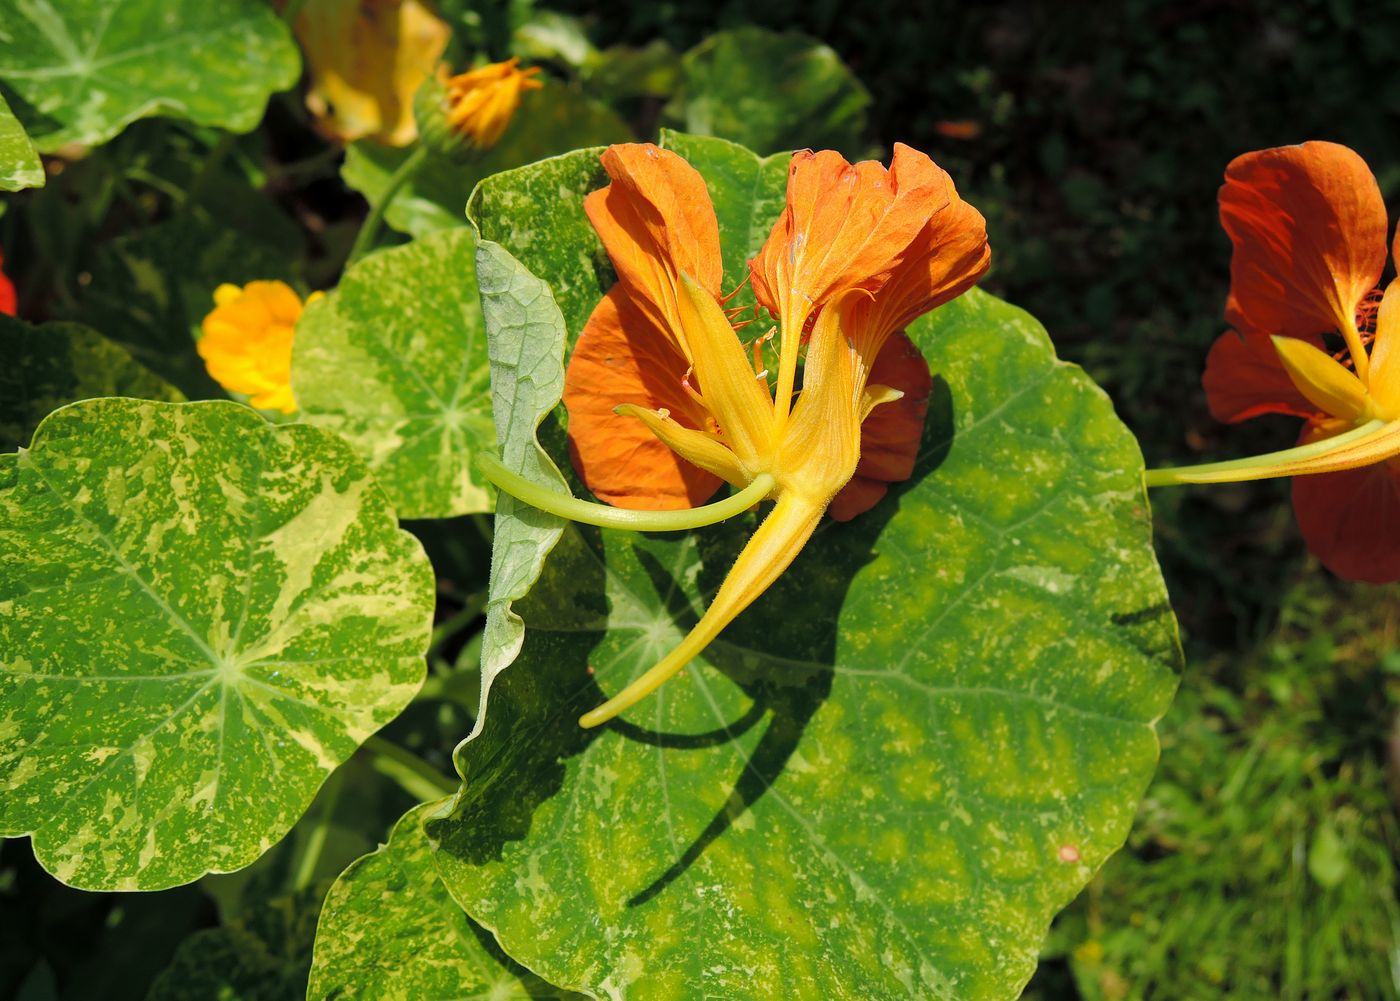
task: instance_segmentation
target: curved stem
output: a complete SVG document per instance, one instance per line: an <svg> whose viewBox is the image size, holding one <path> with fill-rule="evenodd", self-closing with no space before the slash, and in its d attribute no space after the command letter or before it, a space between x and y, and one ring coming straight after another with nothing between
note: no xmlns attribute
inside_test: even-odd
<svg viewBox="0 0 1400 1001"><path fill-rule="evenodd" d="M376 769L395 781L407 792L425 802L458 792L459 783L450 779L415 754L377 735L373 735L364 742L363 748L373 754L375 759L373 763Z"/></svg>
<svg viewBox="0 0 1400 1001"><path fill-rule="evenodd" d="M601 527L638 531L680 531L711 525L742 513L768 497L775 486L771 475L761 474L745 489L723 500L696 508L667 511L631 510L586 501L556 492L524 478L509 470L494 455L484 454L477 458L478 467L486 478L500 490L538 509L565 519Z"/></svg>
<svg viewBox="0 0 1400 1001"><path fill-rule="evenodd" d="M378 232L384 213L400 190L426 161L428 149L425 145L419 145L399 166L390 177L385 187L371 204L370 211L358 232L347 259L347 265L355 262L370 248Z"/></svg>
<svg viewBox="0 0 1400 1001"><path fill-rule="evenodd" d="M1369 464L1388 457L1385 453L1393 448L1400 452L1400 422L1388 423L1376 420L1337 436L1293 448L1240 459L1191 466L1158 468L1146 471L1144 478L1148 487L1153 487L1191 483L1224 483L1334 471Z"/></svg>
<svg viewBox="0 0 1400 1001"><path fill-rule="evenodd" d="M317 817L316 824L308 834L300 853L297 868L293 878L293 888L300 891L310 885L321 856L345 780L345 769L342 765L327 779L323 792L322 805Z"/></svg>

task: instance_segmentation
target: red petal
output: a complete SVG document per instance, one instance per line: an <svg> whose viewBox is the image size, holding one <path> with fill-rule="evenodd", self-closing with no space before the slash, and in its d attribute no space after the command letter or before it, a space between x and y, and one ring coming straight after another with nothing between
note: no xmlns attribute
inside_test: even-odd
<svg viewBox="0 0 1400 1001"><path fill-rule="evenodd" d="M1346 579L1378 584L1400 581L1400 466L1393 460L1342 472L1294 477L1292 483L1293 504L1300 529L1310 551L1332 572Z"/></svg>
<svg viewBox="0 0 1400 1001"><path fill-rule="evenodd" d="M1237 329L1300 336L1340 330L1353 322L1358 303L1379 281L1386 257L1386 213L1377 183L1363 160L1349 148L1323 141L1242 154L1229 164L1219 198L1222 224L1234 243L1226 320Z"/></svg>
<svg viewBox="0 0 1400 1001"><path fill-rule="evenodd" d="M903 391L905 395L899 400L877 406L866 419L861 428L861 454L854 478L835 496L828 510L836 521L846 521L870 509L885 495L889 483L904 481L912 475L918 454L932 383L928 366L919 349L900 331L889 338L877 357L869 379L870 385L886 385Z"/></svg>
<svg viewBox="0 0 1400 1001"><path fill-rule="evenodd" d="M13 316L17 315L17 296L13 284L3 272L3 251L0 251L0 314Z"/></svg>
<svg viewBox="0 0 1400 1001"><path fill-rule="evenodd" d="M680 458L653 435L640 420L614 413L612 408L627 403L671 411L671 417L692 428L706 430L706 413L681 386L689 365L672 342L659 331L619 283L601 300L582 332L567 366L563 401L568 411L570 452L575 469L596 497L620 507L645 510L683 509L701 504L714 494L722 480Z"/></svg>
<svg viewBox="0 0 1400 1001"><path fill-rule="evenodd" d="M1318 408L1301 394L1283 367L1267 334L1257 332L1246 334L1228 331L1216 340L1209 353L1202 380L1212 415L1220 421L1236 422L1267 413L1281 413L1310 418L1318 413ZM1301 338L1321 349L1322 341L1312 336Z"/></svg>

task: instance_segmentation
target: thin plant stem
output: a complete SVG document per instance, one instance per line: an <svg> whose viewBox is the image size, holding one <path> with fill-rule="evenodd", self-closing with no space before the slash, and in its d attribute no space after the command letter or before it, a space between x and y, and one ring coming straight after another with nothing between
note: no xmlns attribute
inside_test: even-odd
<svg viewBox="0 0 1400 1001"><path fill-rule="evenodd" d="M442 646L461 629L475 620L482 614L487 602L487 595L483 590L468 595L461 610L434 628L427 654L428 658L440 652Z"/></svg>
<svg viewBox="0 0 1400 1001"><path fill-rule="evenodd" d="M376 770L393 780L412 796L423 802L435 800L455 793L460 785L456 780L450 779L416 755L394 743L377 736L370 736L362 746L373 755L372 763Z"/></svg>
<svg viewBox="0 0 1400 1001"><path fill-rule="evenodd" d="M1169 467L1147 470L1144 477L1147 487L1154 487L1192 483L1236 482L1332 470L1293 469L1290 464L1319 459L1358 443L1367 444L1371 438L1379 439L1390 425L1378 420L1369 422L1346 433L1293 448L1235 460L1179 467Z"/></svg>
<svg viewBox="0 0 1400 1001"><path fill-rule="evenodd" d="M205 157L197 173L184 194L185 200L192 204L196 204L212 181L217 168L233 147L237 138L232 132L224 132Z"/></svg>
<svg viewBox="0 0 1400 1001"><path fill-rule="evenodd" d="M370 210L356 237L347 259L347 265L354 263L370 248L379 230L385 212L397 194L427 160L428 148L420 144L394 171L382 192L371 203Z"/></svg>
<svg viewBox="0 0 1400 1001"><path fill-rule="evenodd" d="M308 834L305 844L301 852L293 882L293 889L301 890L309 886L319 862L344 783L345 768L341 767L331 774L325 785L321 807L315 825Z"/></svg>
<svg viewBox="0 0 1400 1001"><path fill-rule="evenodd" d="M638 531L679 531L708 526L742 513L769 496L776 485L771 475L762 473L745 489L721 501L695 508L670 511L648 511L625 509L585 501L548 489L510 471L494 456L487 454L478 457L477 463L484 476L499 489L538 509L565 519L601 527Z"/></svg>

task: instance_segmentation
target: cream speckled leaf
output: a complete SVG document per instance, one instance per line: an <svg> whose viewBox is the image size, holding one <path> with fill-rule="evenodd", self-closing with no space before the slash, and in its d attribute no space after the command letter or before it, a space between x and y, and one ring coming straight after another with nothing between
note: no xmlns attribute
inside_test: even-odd
<svg viewBox="0 0 1400 1001"><path fill-rule="evenodd" d="M444 805L439 802L417 806L397 823L387 845L355 862L343 872L326 897L318 929L307 1001L356 998L371 1001L454 1001L471 998L493 1001L524 1001L546 999L566 1001L580 996L550 986L503 955L491 936L468 918L440 883L421 822Z"/></svg>
<svg viewBox="0 0 1400 1001"><path fill-rule="evenodd" d="M122 396L176 402L184 399L178 390L135 360L128 352L91 329L78 324L52 323L36 327L0 314L0 358L7 360L0 367L0 451L10 451L27 444L40 421L56 408L79 400L109 396Z"/></svg>
<svg viewBox="0 0 1400 1001"><path fill-rule="evenodd" d="M252 130L261 119L268 96L295 84L301 63L291 36L270 5L262 0L203 0L179 3L151 0L0 0L0 77L22 101L14 108L40 152L51 152L71 143L94 145L107 141L136 119L161 114L240 132Z"/></svg>
<svg viewBox="0 0 1400 1001"><path fill-rule="evenodd" d="M42 164L32 142L21 124L11 111L3 96L0 96L0 191L13 191L43 186L46 180Z"/></svg>
<svg viewBox="0 0 1400 1001"><path fill-rule="evenodd" d="M249 864L291 828L328 774L409 702L422 682L433 604L432 572L417 541L400 530L385 497L347 445L325 432L305 426L274 427L245 407L227 402L178 404L104 398L66 406L43 421L30 449L0 459L0 834L32 834L35 854L47 869L69 885L94 889L158 889Z"/></svg>
<svg viewBox="0 0 1400 1001"><path fill-rule="evenodd" d="M629 128L612 110L555 81L546 81L542 89L525 93L521 106L500 142L490 150L465 161L434 153L393 200L384 218L392 227L419 237L439 229L464 226L463 208L476 183L492 174L584 146L629 141L632 137ZM350 146L341 172L346 183L372 200L384 190L393 172L412 151L361 141Z"/></svg>
<svg viewBox="0 0 1400 1001"><path fill-rule="evenodd" d="M490 352L496 433L502 462L516 473L557 492L570 492L557 466L537 443L537 428L560 400L563 391L565 330L563 318L548 286L526 270L497 243L482 241L478 246L477 269ZM482 644L479 704L474 727L466 739L475 739L485 726L490 689L497 676L517 658L526 626L511 605L528 593L538 579L546 557L557 542L566 523L501 492L496 509L486 620Z"/></svg>
<svg viewBox="0 0 1400 1001"><path fill-rule="evenodd" d="M1174 691L1180 658L1173 619L1153 553L1138 449L1101 391L1078 369L1058 363L1043 329L1021 309L973 292L910 328L937 380L913 478L851 524L825 523L790 570L681 676L603 730L582 731L576 718L648 668L691 627L755 523L752 516L678 538L568 529L520 611L530 626L517 664L497 682L491 727L457 753L464 784L449 817L426 823L446 886L514 958L552 982L601 998L844 999L1015 999L1031 974L1049 922L1123 841L1158 754L1155 725ZM727 144L676 136L699 158L734 160L723 173L705 172L721 216L739 217L729 199L772 206L757 157ZM529 267L559 267L580 248L531 244L512 251ZM726 274L753 247L726 244ZM569 278L580 291L588 279L580 268Z"/></svg>
<svg viewBox="0 0 1400 1001"><path fill-rule="evenodd" d="M484 482L474 471L471 457L494 443L486 343L474 272L474 240L466 227L432 234L402 247L377 252L351 266L332 295L308 308L298 326L293 352L292 385L304 421L339 432L365 457L402 518L445 517L491 509Z"/></svg>

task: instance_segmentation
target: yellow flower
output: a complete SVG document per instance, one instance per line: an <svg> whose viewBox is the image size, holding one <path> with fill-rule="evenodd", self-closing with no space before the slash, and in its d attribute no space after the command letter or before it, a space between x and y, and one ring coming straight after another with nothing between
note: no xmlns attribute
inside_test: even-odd
<svg viewBox="0 0 1400 1001"><path fill-rule="evenodd" d="M413 95L432 72L451 38L451 28L419 0L310 0L295 20L294 31L304 51L311 83L306 100L321 129L334 139L346 142L366 138L391 146L408 146L418 135L413 113Z"/></svg>
<svg viewBox="0 0 1400 1001"><path fill-rule="evenodd" d="M282 281L254 281L241 288L232 284L220 285L214 293L215 308L202 321L202 336L196 347L211 377L227 390L247 395L253 407L289 414L297 410L290 384L290 367L294 329L305 306L297 293ZM308 304L323 296L318 291L305 300Z"/></svg>
<svg viewBox="0 0 1400 1001"><path fill-rule="evenodd" d="M456 76L448 76L445 66L439 68L439 79L446 93L444 110L447 127L482 150L495 145L509 124L520 104L523 92L543 87L540 81L532 78L540 72L538 66L522 70L518 68L518 57L506 61L489 64Z"/></svg>

